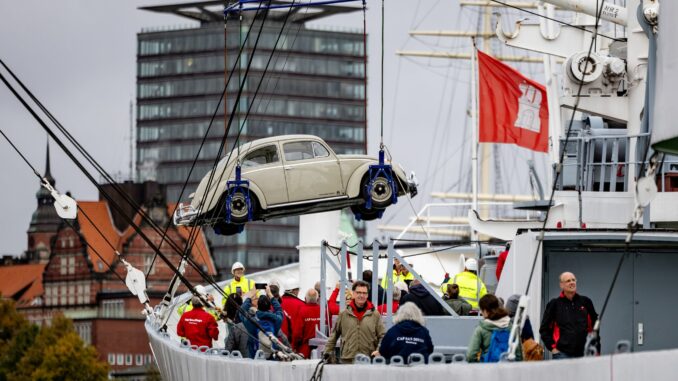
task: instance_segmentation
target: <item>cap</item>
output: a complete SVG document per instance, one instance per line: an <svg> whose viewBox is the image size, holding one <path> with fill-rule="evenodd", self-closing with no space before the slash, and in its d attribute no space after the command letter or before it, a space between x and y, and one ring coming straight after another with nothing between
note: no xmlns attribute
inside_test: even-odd
<svg viewBox="0 0 678 381"><path fill-rule="evenodd" d="M478 263L475 259L471 258L470 258L465 261L465 267L467 270L474 271L478 271Z"/></svg>
<svg viewBox="0 0 678 381"><path fill-rule="evenodd" d="M516 294L510 296L506 302L505 306L509 313L510 318L511 317L515 316L515 314L517 310L518 304L519 306L520 295Z"/></svg>
<svg viewBox="0 0 678 381"><path fill-rule="evenodd" d="M239 262L235 262L232 266L232 273L237 269L241 269L245 270L245 268L243 264Z"/></svg>

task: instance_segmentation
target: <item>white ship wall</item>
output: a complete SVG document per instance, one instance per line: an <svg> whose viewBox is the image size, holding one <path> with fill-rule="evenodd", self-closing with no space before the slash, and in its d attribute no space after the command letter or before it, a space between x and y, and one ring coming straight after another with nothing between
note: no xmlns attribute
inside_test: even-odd
<svg viewBox="0 0 678 381"><path fill-rule="evenodd" d="M487 380L518 381L541 380L558 381L589 380L604 381L673 380L678 372L678 350L634 353L556 361L486 364L473 364L459 363L405 367L378 365L330 365L323 368L322 381L370 380L385 379L391 381L434 380ZM218 355L210 355L180 347L179 342L163 336L154 330L151 322L147 321L146 326L151 346L163 379L167 381L182 380L258 380L287 381L306 380L310 379L318 362L314 360L307 360L285 363L270 361L242 359L233 359Z"/></svg>

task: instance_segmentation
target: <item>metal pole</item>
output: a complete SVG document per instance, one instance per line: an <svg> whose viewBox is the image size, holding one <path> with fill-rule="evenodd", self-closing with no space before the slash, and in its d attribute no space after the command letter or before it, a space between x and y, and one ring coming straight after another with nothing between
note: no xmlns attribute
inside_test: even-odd
<svg viewBox="0 0 678 381"><path fill-rule="evenodd" d="M341 243L341 248L339 256L340 266L341 271L340 272L340 311L343 311L346 307L346 301L345 294L347 275L346 277L347 271L347 265L346 260L347 246L345 240Z"/></svg>
<svg viewBox="0 0 678 381"><path fill-rule="evenodd" d="M357 263L356 267L357 271L356 279L361 280L363 280L363 256L364 258L363 249L363 244L362 240L359 240L357 246Z"/></svg>
<svg viewBox="0 0 678 381"><path fill-rule="evenodd" d="M320 330L323 334L327 335L328 333L326 329L327 305L327 299L326 272L326 246L327 242L323 240L321 243L321 258L320 269L321 267L320 276L320 301L321 299L320 308Z"/></svg>
<svg viewBox="0 0 678 381"><path fill-rule="evenodd" d="M472 192L473 196L472 205L473 210L478 211L478 142L479 136L477 118L476 72L477 74L476 63L476 59L477 55L475 43L475 39L472 37L471 69L471 101L472 107L471 113L472 129L473 133L472 140ZM471 228L471 239L476 240L476 232Z"/></svg>
<svg viewBox="0 0 678 381"><path fill-rule="evenodd" d="M392 315L393 311L392 307L393 297L393 274L392 270L393 264L394 244L393 240L389 239L388 247L387 252L387 266L386 275L387 283L386 281L387 289L387 309L386 307L387 315L387 321L391 326L393 323L393 319Z"/></svg>
<svg viewBox="0 0 678 381"><path fill-rule="evenodd" d="M391 245L389 245L389 260L392 260L393 257L397 258L406 269L413 274L414 278L419 280L426 289L443 307L451 316L459 316L435 291L412 267L394 250L393 250Z"/></svg>
<svg viewBox="0 0 678 381"><path fill-rule="evenodd" d="M371 286L372 294L372 301L373 305L378 306L378 271L379 249L379 244L375 238L372 244L372 288Z"/></svg>

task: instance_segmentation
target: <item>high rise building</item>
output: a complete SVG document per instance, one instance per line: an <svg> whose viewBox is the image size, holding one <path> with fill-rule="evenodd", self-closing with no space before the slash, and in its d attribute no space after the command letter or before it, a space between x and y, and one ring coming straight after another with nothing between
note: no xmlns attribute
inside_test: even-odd
<svg viewBox="0 0 678 381"><path fill-rule="evenodd" d="M321 136L338 153L366 153L365 64L364 36L362 31L321 30L310 28L307 23L330 15L357 11L354 7L326 6L293 9L289 14L287 9L271 10L265 20L263 13L244 12L242 22L236 17L223 20L223 1L144 7L148 11L171 13L200 22L193 27L144 30L138 34L137 71L137 166L141 181L151 179L167 185L168 201L186 200L199 181L212 167L238 93L239 83L244 83L238 109L234 112L223 156L233 148L238 128L242 128L240 143L268 136L300 133ZM243 233L233 236L219 236L207 229L216 263L222 274L228 277L232 262L242 261L250 271L283 265L297 260L298 216L248 224ZM207 138L189 178L189 172L205 134ZM226 89L227 105L219 101L229 75L233 75ZM278 44L267 71L266 66L277 40ZM256 53L253 48L263 22ZM254 94L263 76L263 81L256 99ZM240 46L245 47L237 64ZM187 189L179 196L188 177ZM250 72L245 76L246 67L251 63ZM251 29L250 37L246 40L247 32Z"/></svg>

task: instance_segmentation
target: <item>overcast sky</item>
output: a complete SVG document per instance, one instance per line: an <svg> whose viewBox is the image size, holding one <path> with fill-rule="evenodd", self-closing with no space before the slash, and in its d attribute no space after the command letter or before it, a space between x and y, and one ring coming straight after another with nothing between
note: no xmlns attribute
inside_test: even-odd
<svg viewBox="0 0 678 381"><path fill-rule="evenodd" d="M109 173L118 173L124 179L128 172L129 150L129 104L135 97L136 59L136 35L144 27L189 25L190 21L175 16L161 15L136 9L141 6L173 3L169 1L107 1L101 0L73 1L0 0L0 56ZM415 170L423 187L411 206L404 200L388 210L383 221L401 224L427 201L430 191L470 189L468 147L471 132L465 127L469 74L469 62L421 58L404 58L394 55L397 49L468 52L469 41L445 38L413 38L408 35L409 30L469 29L475 27L478 17L477 10L460 10L456 0L392 0L386 2L385 57L384 140L395 160L408 170ZM39 187L38 180L5 141L0 140L1 205L0 254L19 254L26 249L26 231L36 204L35 193ZM46 134L3 85L0 89L0 129L11 138L40 172L44 171ZM379 146L380 98L381 1L368 1L369 66L368 103L368 152L376 155ZM70 190L80 201L97 199L97 191L56 145L51 143L52 172L60 192ZM314 24L330 27L349 27L362 30L362 12L321 20ZM504 171L504 176L510 178L527 170L522 160L514 160ZM507 153L520 159L531 158L531 153L519 149Z"/></svg>

